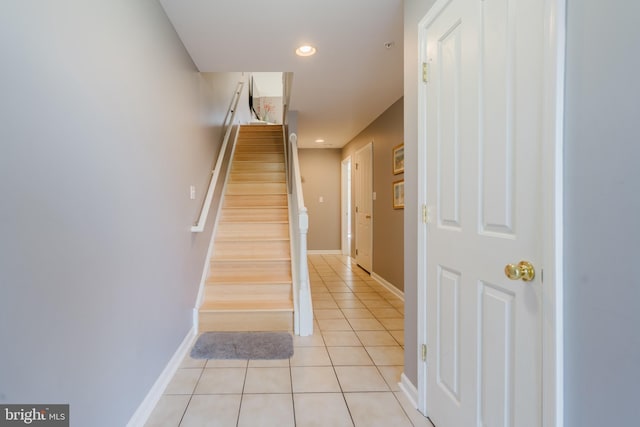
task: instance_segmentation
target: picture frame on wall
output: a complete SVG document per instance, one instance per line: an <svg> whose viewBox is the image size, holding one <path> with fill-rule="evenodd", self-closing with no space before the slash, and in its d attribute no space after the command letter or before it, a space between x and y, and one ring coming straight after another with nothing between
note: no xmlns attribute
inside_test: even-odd
<svg viewBox="0 0 640 427"><path fill-rule="evenodd" d="M400 174L404 172L404 144L402 144L395 146L392 151L393 171L394 175Z"/></svg>
<svg viewBox="0 0 640 427"><path fill-rule="evenodd" d="M404 209L404 180L394 181L392 185L393 197L393 209Z"/></svg>

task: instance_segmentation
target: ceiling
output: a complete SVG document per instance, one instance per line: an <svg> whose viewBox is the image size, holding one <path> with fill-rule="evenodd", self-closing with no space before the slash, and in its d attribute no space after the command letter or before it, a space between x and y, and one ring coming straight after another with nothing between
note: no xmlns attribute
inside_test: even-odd
<svg viewBox="0 0 640 427"><path fill-rule="evenodd" d="M314 148L342 147L403 95L403 0L160 0L169 18L200 72L249 72L288 71L294 73L292 96L289 109L298 112L298 140L301 147ZM297 57L294 50L301 44L311 44L317 48L317 54L311 57ZM384 46L387 42L393 42L391 49ZM318 144L315 139L324 139L326 143Z"/></svg>

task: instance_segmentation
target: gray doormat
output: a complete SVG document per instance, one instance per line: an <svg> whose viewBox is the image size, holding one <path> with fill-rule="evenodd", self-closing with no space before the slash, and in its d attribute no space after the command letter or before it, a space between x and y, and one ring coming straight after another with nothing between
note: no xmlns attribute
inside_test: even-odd
<svg viewBox="0 0 640 427"><path fill-rule="evenodd" d="M205 332L198 338L191 352L191 357L197 359L287 359L293 355L293 340L291 334L284 332Z"/></svg>

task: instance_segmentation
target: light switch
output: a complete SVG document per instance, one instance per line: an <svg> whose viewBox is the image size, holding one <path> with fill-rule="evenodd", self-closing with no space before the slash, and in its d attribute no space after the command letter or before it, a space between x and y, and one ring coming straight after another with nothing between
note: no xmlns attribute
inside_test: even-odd
<svg viewBox="0 0 640 427"><path fill-rule="evenodd" d="M190 198L191 200L195 200L196 196L196 189L194 185L191 185L190 188Z"/></svg>
<svg viewBox="0 0 640 427"><path fill-rule="evenodd" d="M373 192L372 197L373 200L376 200L377 195L376 192Z"/></svg>
<svg viewBox="0 0 640 427"><path fill-rule="evenodd" d="M323 203L324 201L324 200L323 196L320 196L319 199L319 203Z"/></svg>

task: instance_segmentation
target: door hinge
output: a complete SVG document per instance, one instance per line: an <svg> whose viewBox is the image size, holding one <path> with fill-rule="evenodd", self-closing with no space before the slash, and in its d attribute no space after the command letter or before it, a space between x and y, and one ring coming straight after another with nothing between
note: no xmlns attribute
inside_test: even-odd
<svg viewBox="0 0 640 427"><path fill-rule="evenodd" d="M358 255L359 251L358 253L358 249L355 250L356 255Z"/></svg>
<svg viewBox="0 0 640 427"><path fill-rule="evenodd" d="M427 346L426 344L422 344L422 349L421 347L422 355L422 361L426 361L427 359Z"/></svg>
<svg viewBox="0 0 640 427"><path fill-rule="evenodd" d="M355 167L357 171L359 167L359 163L356 163L355 166Z"/></svg>
<svg viewBox="0 0 640 427"><path fill-rule="evenodd" d="M356 205L356 209L355 210L357 214L359 211L359 209Z"/></svg>
<svg viewBox="0 0 640 427"><path fill-rule="evenodd" d="M423 204L422 207L422 221L425 225L426 224L430 223L431 219L430 214L430 208L425 204Z"/></svg>
<svg viewBox="0 0 640 427"><path fill-rule="evenodd" d="M424 83L428 83L429 73L429 65L427 62L423 62L422 65L422 79Z"/></svg>

